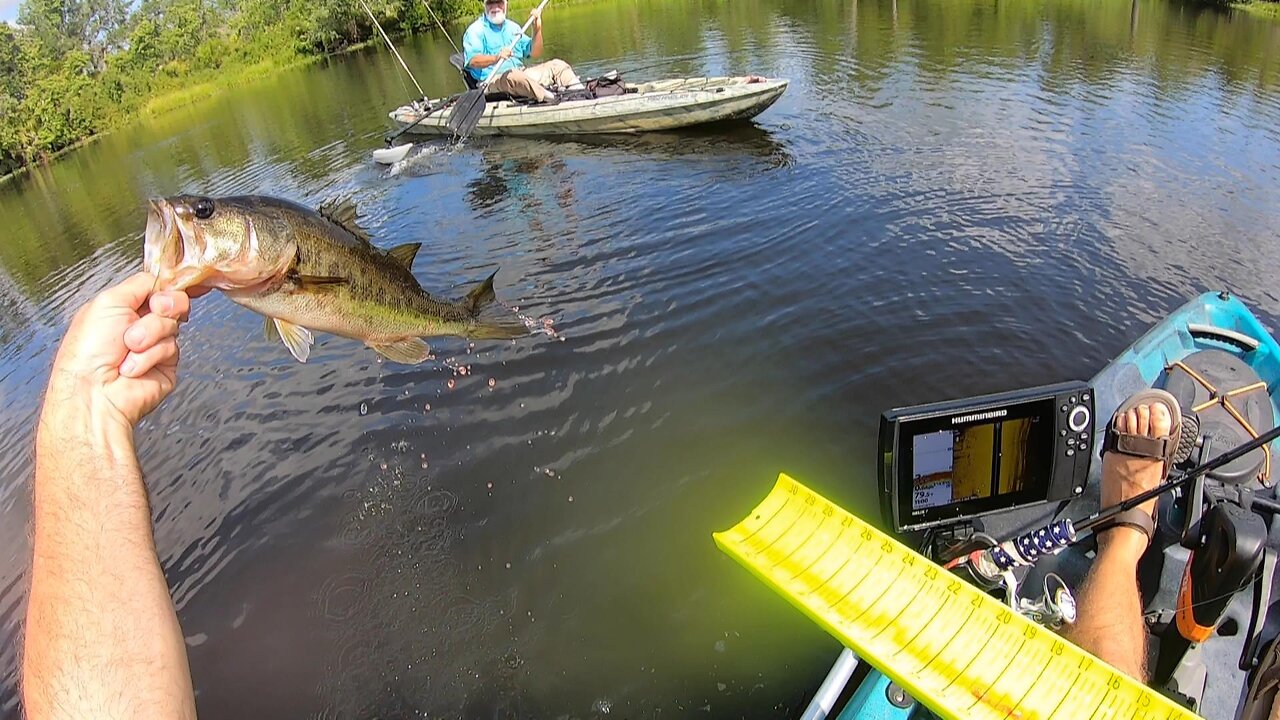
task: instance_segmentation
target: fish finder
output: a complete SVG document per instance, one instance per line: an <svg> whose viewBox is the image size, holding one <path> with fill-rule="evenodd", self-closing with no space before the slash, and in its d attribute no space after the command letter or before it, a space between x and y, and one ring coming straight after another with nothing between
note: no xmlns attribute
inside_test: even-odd
<svg viewBox="0 0 1280 720"><path fill-rule="evenodd" d="M882 415L879 434L881 500L885 521L896 532L909 532L938 526L963 524L979 516L1044 503L1066 500L1083 490L1089 471L1094 431L1094 393L1087 383L1077 381L996 394L891 410Z"/></svg>

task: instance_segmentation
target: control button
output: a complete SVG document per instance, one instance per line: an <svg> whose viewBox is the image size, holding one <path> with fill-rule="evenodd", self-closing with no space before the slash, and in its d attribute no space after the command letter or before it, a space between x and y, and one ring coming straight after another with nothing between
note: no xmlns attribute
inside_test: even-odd
<svg viewBox="0 0 1280 720"><path fill-rule="evenodd" d="M1068 409L1068 405L1064 404L1063 404L1060 409L1061 412L1065 413Z"/></svg>
<svg viewBox="0 0 1280 720"><path fill-rule="evenodd" d="M1077 398L1074 396L1070 396L1069 399L1069 403L1074 405L1077 401Z"/></svg>
<svg viewBox="0 0 1280 720"><path fill-rule="evenodd" d="M1081 432L1087 427L1090 421L1090 413L1087 407L1081 406L1077 406L1072 409L1068 418L1068 425L1072 432Z"/></svg>
<svg viewBox="0 0 1280 720"><path fill-rule="evenodd" d="M1065 451L1065 455L1068 457L1072 457L1075 453L1074 449L1070 448L1069 448Z"/></svg>
<svg viewBox="0 0 1280 720"><path fill-rule="evenodd" d="M1079 438L1083 440L1088 440L1089 436L1090 435L1086 432L1082 432L1079 434Z"/></svg>
<svg viewBox="0 0 1280 720"><path fill-rule="evenodd" d="M1060 434L1062 437L1066 437L1068 433L1069 432L1065 429L1061 429L1063 430L1060 430Z"/></svg>
<svg viewBox="0 0 1280 720"><path fill-rule="evenodd" d="M1091 395L1090 394L1086 392L1087 393L1082 393L1081 397L1081 401L1083 402L1087 402L1091 399Z"/></svg>

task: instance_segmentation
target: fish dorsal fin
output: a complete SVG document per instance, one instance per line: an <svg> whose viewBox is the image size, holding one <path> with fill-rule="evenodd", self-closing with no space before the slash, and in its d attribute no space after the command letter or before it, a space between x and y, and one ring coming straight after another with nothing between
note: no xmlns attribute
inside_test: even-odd
<svg viewBox="0 0 1280 720"><path fill-rule="evenodd" d="M406 269L411 271L415 257L422 244L415 241L415 243L407 243L394 247L387 251L386 255L401 265Z"/></svg>
<svg viewBox="0 0 1280 720"><path fill-rule="evenodd" d="M277 318L267 318L268 324L273 324L275 328L266 328L266 334L269 340L273 334L281 339L294 357L300 362L307 362L314 339L313 335L308 329Z"/></svg>
<svg viewBox="0 0 1280 720"><path fill-rule="evenodd" d="M478 314L481 309L496 300L493 283L497 270L472 288L465 297L462 303L473 315Z"/></svg>
<svg viewBox="0 0 1280 720"><path fill-rule="evenodd" d="M319 214L334 223L345 229L364 242L370 243L370 236L366 230L358 225L358 211L355 202L349 197L333 198L321 204L318 209Z"/></svg>
<svg viewBox="0 0 1280 720"><path fill-rule="evenodd" d="M430 358L430 349L426 342L419 338L409 338L388 343L380 343L368 342L368 346L383 357L394 362L411 365L416 365Z"/></svg>

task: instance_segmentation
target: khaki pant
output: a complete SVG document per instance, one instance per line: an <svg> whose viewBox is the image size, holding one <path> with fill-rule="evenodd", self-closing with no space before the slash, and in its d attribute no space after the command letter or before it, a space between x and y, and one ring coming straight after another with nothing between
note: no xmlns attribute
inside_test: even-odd
<svg viewBox="0 0 1280 720"><path fill-rule="evenodd" d="M501 92L516 96L532 98L540 102L545 100L548 94L546 88L552 86L563 88L579 83L579 78L573 71L569 64L558 58L546 62L521 69L516 69L504 72L492 81L488 87L489 92Z"/></svg>

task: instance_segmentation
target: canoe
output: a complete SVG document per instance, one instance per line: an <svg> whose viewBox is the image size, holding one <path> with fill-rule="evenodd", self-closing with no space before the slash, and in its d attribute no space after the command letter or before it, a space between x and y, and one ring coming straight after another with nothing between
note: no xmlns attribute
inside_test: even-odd
<svg viewBox="0 0 1280 720"><path fill-rule="evenodd" d="M1188 389L1168 368L1177 360L1192 365L1207 360L1234 366L1241 376L1251 373L1266 384L1266 394L1255 395L1253 412L1265 419L1280 418L1280 345L1243 303L1226 293L1206 293L1179 308L1141 337L1092 378L1097 422L1093 448L1102 448L1105 421L1128 396L1145 387L1165 387L1181 398ZM1204 642L1177 649L1162 669L1160 659L1153 663L1151 686L1171 697L1187 697L1194 712L1209 720L1238 718L1247 674L1239 665L1252 613L1253 592L1246 586L1231 597L1215 631ZM913 703L874 667L854 689L846 686L859 660L846 649L842 652L802 718L905 720L933 716ZM1150 633L1156 638L1170 621L1190 552L1179 544L1175 535L1185 516L1171 496L1160 498L1160 531L1156 539L1163 553L1149 553L1139 577ZM982 518L982 530L996 538L1011 538L1060 518L1082 518L1097 510L1101 462L1095 455L1084 495L1065 504L1028 508ZM1092 561L1088 542L1041 559L1021 581L1021 588L1031 594L1043 585L1044 576L1052 571L1077 590ZM1253 489L1259 498L1275 499L1276 489L1262 486L1252 477L1265 458L1259 449L1239 461L1247 468L1232 480ZM1271 579L1272 614L1279 608L1280 586ZM1211 457L1230 448L1232 440L1210 452ZM1271 445L1273 457L1280 458L1279 440ZM1272 426L1258 424L1256 432L1264 432Z"/></svg>
<svg viewBox="0 0 1280 720"><path fill-rule="evenodd" d="M626 85L626 94L593 99L563 101L557 104L526 104L507 100L488 103L473 134L539 136L614 133L633 133L668 130L716 122L752 118L768 108L786 91L789 80L740 77L700 77L696 78L669 79ZM450 135L446 122L451 108L445 107L422 118L418 108L407 104L391 111L389 117L402 129L410 125L409 133L432 135Z"/></svg>

